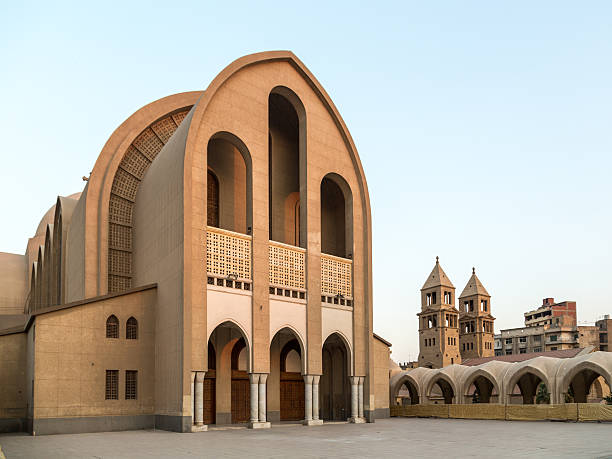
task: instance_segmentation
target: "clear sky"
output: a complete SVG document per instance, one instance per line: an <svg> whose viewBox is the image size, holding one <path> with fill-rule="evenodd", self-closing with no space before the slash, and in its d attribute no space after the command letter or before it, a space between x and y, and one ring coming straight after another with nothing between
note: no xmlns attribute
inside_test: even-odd
<svg viewBox="0 0 612 459"><path fill-rule="evenodd" d="M23 253L42 215L58 196L80 191L105 141L122 121L143 105L172 93L204 89L217 73L242 54L286 48L296 53L325 87L348 125L361 156L370 189L373 215L374 284L374 330L393 343L393 357L400 362L418 357L417 313L420 308L419 290L434 265L436 254L460 294L474 266L491 296L496 329L521 326L523 312L540 304L543 297L577 301L579 321L593 322L600 314L611 313L612 197L612 2L564 2L559 0L499 2L325 2L109 2L0 2L0 191L1 199L0 251Z"/></svg>

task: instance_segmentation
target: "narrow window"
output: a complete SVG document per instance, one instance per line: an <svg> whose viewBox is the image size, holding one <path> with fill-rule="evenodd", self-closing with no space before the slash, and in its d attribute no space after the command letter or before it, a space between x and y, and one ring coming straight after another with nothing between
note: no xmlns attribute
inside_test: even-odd
<svg viewBox="0 0 612 459"><path fill-rule="evenodd" d="M215 174L210 170L208 170L207 177L207 222L208 226L219 227L219 182Z"/></svg>
<svg viewBox="0 0 612 459"><path fill-rule="evenodd" d="M426 296L426 305L428 306L432 304L431 301L431 294L428 293Z"/></svg>
<svg viewBox="0 0 612 459"><path fill-rule="evenodd" d="M125 400L137 400L137 370L126 370L125 389Z"/></svg>
<svg viewBox="0 0 612 459"><path fill-rule="evenodd" d="M106 338L119 338L119 321L115 315L110 315L112 316L109 316L106 322Z"/></svg>
<svg viewBox="0 0 612 459"><path fill-rule="evenodd" d="M138 324L137 320L133 317L130 317L127 322L126 327L126 339L138 339Z"/></svg>
<svg viewBox="0 0 612 459"><path fill-rule="evenodd" d="M106 381L105 400L118 400L118 382L119 370L106 370Z"/></svg>
<svg viewBox="0 0 612 459"><path fill-rule="evenodd" d="M473 300L470 300L469 303L469 312L474 312L474 307Z"/></svg>
<svg viewBox="0 0 612 459"><path fill-rule="evenodd" d="M436 292L433 292L432 295L432 304L437 304L437 297Z"/></svg>

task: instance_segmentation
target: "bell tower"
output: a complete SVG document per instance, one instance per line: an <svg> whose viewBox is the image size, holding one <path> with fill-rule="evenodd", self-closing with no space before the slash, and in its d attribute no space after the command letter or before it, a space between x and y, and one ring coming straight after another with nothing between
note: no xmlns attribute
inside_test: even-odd
<svg viewBox="0 0 612 459"><path fill-rule="evenodd" d="M462 359L465 359L494 356L494 322L495 318L491 315L491 297L475 273L474 267L472 274L459 299L459 303L460 317L459 321L460 337L460 350Z"/></svg>
<svg viewBox="0 0 612 459"><path fill-rule="evenodd" d="M437 256L436 263L431 273L421 289L421 311L417 315L419 319L419 334L420 352L418 362L419 367L440 368L453 364L461 364L461 357L459 351L459 333L458 324L459 312L455 307L455 287L442 269Z"/></svg>

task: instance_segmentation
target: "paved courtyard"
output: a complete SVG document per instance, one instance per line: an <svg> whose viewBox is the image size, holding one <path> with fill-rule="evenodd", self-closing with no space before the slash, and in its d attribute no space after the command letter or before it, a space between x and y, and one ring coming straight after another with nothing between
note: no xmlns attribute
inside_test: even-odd
<svg viewBox="0 0 612 459"><path fill-rule="evenodd" d="M159 431L140 431L33 437L21 434L0 434L0 444L7 459L20 458L144 458L157 457L180 458L208 457L275 458L298 457L334 457L347 458L370 457L376 458L417 456L422 457L502 457L519 456L542 457L612 457L612 424L589 423L525 422L395 418L362 425L334 424L319 427L277 426L269 430L218 430L202 433L182 434Z"/></svg>

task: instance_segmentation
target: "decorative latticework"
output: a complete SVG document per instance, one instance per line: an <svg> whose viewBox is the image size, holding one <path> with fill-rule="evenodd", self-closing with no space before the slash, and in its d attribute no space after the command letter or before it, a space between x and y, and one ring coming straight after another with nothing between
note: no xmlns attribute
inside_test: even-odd
<svg viewBox="0 0 612 459"><path fill-rule="evenodd" d="M132 287L132 236L133 209L139 185L151 163L174 133L191 108L189 108L165 117L157 121L143 131L128 148L121 162L113 180L109 205L109 220L108 287L109 293L119 292Z"/></svg>
<svg viewBox="0 0 612 459"><path fill-rule="evenodd" d="M301 289L305 289L305 250L301 248L270 241L269 246L269 281L271 285Z"/></svg>
<svg viewBox="0 0 612 459"><path fill-rule="evenodd" d="M321 254L321 291L322 295L326 295L335 296L339 294L348 298L352 298L352 261L350 260L326 254Z"/></svg>
<svg viewBox="0 0 612 459"><path fill-rule="evenodd" d="M207 257L207 271L209 275L224 277L234 277L238 279L252 280L251 267L251 236L246 235L212 227L207 227L206 241Z"/></svg>

